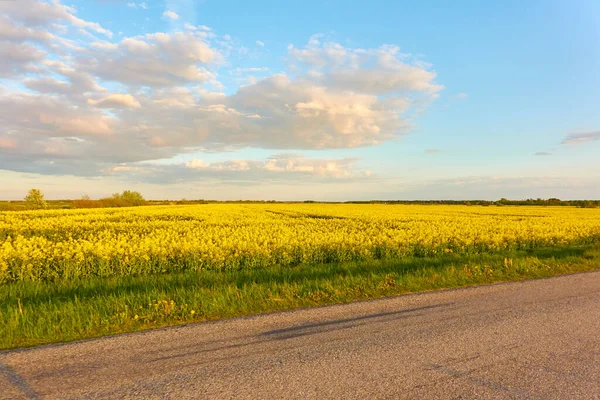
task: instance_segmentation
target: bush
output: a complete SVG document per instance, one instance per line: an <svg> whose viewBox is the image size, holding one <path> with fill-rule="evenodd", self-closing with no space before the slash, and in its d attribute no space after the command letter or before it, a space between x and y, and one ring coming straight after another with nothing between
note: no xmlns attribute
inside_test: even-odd
<svg viewBox="0 0 600 400"><path fill-rule="evenodd" d="M0 211L21 211L26 210L26 206L23 204L18 204L10 202L0 202Z"/></svg>
<svg viewBox="0 0 600 400"><path fill-rule="evenodd" d="M105 208L124 207L141 206L146 204L146 202L142 195L138 192L126 190L122 194L116 193L108 198L102 198L98 200L91 200L88 196L84 196L79 200L73 201L73 207L78 208Z"/></svg>
<svg viewBox="0 0 600 400"><path fill-rule="evenodd" d="M140 192L134 191L125 190L119 197L122 201L123 200L132 206L141 206L145 204L146 202Z"/></svg>
<svg viewBox="0 0 600 400"><path fill-rule="evenodd" d="M98 208L102 207L102 203L98 200L91 200L88 195L84 195L81 199L77 200L74 200L72 203L73 208Z"/></svg>
<svg viewBox="0 0 600 400"><path fill-rule="evenodd" d="M147 204L141 193L135 191L125 190L122 194L116 193L110 198L101 199L101 201L109 207L122 207L141 206Z"/></svg>

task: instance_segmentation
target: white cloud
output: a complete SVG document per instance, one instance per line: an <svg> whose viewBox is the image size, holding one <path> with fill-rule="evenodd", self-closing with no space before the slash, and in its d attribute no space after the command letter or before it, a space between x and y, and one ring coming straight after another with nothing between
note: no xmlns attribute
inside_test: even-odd
<svg viewBox="0 0 600 400"><path fill-rule="evenodd" d="M260 121L244 123L243 134L257 146L284 149L333 148L356 147L380 143L402 133L408 125L399 115L399 110L390 107L373 95L338 91L306 80L293 81L287 75L275 75L241 88L230 100L230 105L234 108L254 112L264 117Z"/></svg>
<svg viewBox="0 0 600 400"><path fill-rule="evenodd" d="M96 83L96 79L88 73L76 69L60 61L43 60L42 64L48 73L62 75L69 80L70 93L75 96L90 92L103 92L107 90ZM47 80L47 77L42 77L37 80ZM33 80L29 80L30 84L33 83Z"/></svg>
<svg viewBox="0 0 600 400"><path fill-rule="evenodd" d="M390 68L386 67L381 67L373 69L367 67L334 71L324 76L323 80L327 80L336 86L352 90L363 91L367 93L380 94L385 94L403 91L407 91L420 92L432 94L441 90L441 86L431 82L435 79L436 74L421 68L398 62L398 64Z"/></svg>
<svg viewBox="0 0 600 400"><path fill-rule="evenodd" d="M120 171L125 173L131 170L146 172L148 181L169 181L174 182L179 181L194 180L200 177L210 177L227 180L263 181L268 180L283 180L306 177L317 179L361 179L370 175L369 171L363 171L354 167L358 160L354 158L330 159L309 158L294 154L278 154L263 160L234 159L225 161L209 162L196 158L184 163L166 164L138 163L125 167L119 164ZM112 167L109 171L114 172Z"/></svg>
<svg viewBox="0 0 600 400"><path fill-rule="evenodd" d="M253 72L264 72L269 71L269 68L267 67L252 67L248 68L236 68L236 70L234 70L238 73Z"/></svg>
<svg viewBox="0 0 600 400"><path fill-rule="evenodd" d="M38 29L53 27L57 29L62 21L70 24L75 27L80 28L85 32L89 30L102 34L110 38L113 36L111 31L102 27L99 23L84 20L75 16L76 11L75 8L63 5L57 0L49 3L35 0L21 0L17 1L0 1L0 15L6 16L22 25L22 26L15 29L22 32L28 31L32 34L42 32ZM13 31L12 35L16 34Z"/></svg>
<svg viewBox="0 0 600 400"><path fill-rule="evenodd" d="M138 8L138 7L142 9L148 9L147 4L144 2L136 4L135 2L128 2L127 5L127 7L132 8Z"/></svg>
<svg viewBox="0 0 600 400"><path fill-rule="evenodd" d="M143 171L143 168L141 167L130 166L124 165L119 165L109 169L110 174L111 173L122 172L136 172Z"/></svg>
<svg viewBox="0 0 600 400"><path fill-rule="evenodd" d="M101 50L114 50L118 49L118 44L113 43L106 41L98 41L90 44L91 47Z"/></svg>
<svg viewBox="0 0 600 400"><path fill-rule="evenodd" d="M453 99L460 100L460 99L464 99L468 98L468 95L466 93L462 92L453 96Z"/></svg>
<svg viewBox="0 0 600 400"><path fill-rule="evenodd" d="M166 18L172 20L177 20L179 19L179 15L176 13L172 11L166 11L161 15Z"/></svg>
<svg viewBox="0 0 600 400"><path fill-rule="evenodd" d="M24 79L23 84L27 87L41 93L54 93L63 94L70 93L71 89L69 83L62 81L56 79L51 77L43 77L39 79Z"/></svg>
<svg viewBox="0 0 600 400"><path fill-rule="evenodd" d="M201 87L197 88L196 87L196 91L201 97L199 101L200 103L211 104L218 104L222 103L227 99L227 95L222 92L217 92L209 91Z"/></svg>
<svg viewBox="0 0 600 400"><path fill-rule="evenodd" d="M600 130L595 131L590 131L576 132L568 133L566 138L561 142L564 144L574 144L583 143L596 140L600 140Z"/></svg>
<svg viewBox="0 0 600 400"><path fill-rule="evenodd" d="M88 99L88 104L103 108L137 108L141 107L141 106L137 99L130 94L111 94L107 96L96 100L92 99Z"/></svg>
<svg viewBox="0 0 600 400"><path fill-rule="evenodd" d="M100 24L83 20L74 16L71 16L68 21L73 25L78 27L87 29L92 30L98 33L100 33L112 39L113 33L109 30L103 28Z"/></svg>
<svg viewBox="0 0 600 400"><path fill-rule="evenodd" d="M16 23L5 16L0 16L0 39L2 40L22 42L23 41L34 41L47 42L56 37L54 35L43 29L38 29L19 24Z"/></svg>
<svg viewBox="0 0 600 400"><path fill-rule="evenodd" d="M204 39L197 36L192 32L173 32L171 33L157 33L134 37L125 38L113 46L95 46L98 50L102 50L104 54L95 52L79 58L79 68L99 76L106 80L117 81L127 85L167 86L178 85L184 85L190 82L205 82L215 79L215 74L206 69L203 65L207 66L218 61L221 57L218 51L211 47Z"/></svg>
<svg viewBox="0 0 600 400"><path fill-rule="evenodd" d="M27 26L32 27L47 26L54 22L61 21L69 21L75 10L72 8L64 6L59 3L50 3L33 0L23 0L19 1L6 1L0 2L0 11L2 15L9 16L13 19L21 21Z"/></svg>
<svg viewBox="0 0 600 400"><path fill-rule="evenodd" d="M350 165L356 161L355 159L344 159L340 160L326 159L310 159L295 155L286 155L281 155L272 157L265 161L247 160L234 160L223 162L208 163L199 159L193 159L185 164L187 168L221 171L246 171L252 169L281 173L284 172L293 172L321 175L329 175L337 177L349 176L351 172Z"/></svg>
<svg viewBox="0 0 600 400"><path fill-rule="evenodd" d="M301 157L293 154L289 155L283 154L272 157L260 167L268 171L283 173L301 173L338 178L345 178L349 177L354 173L352 165L359 160L354 158L334 159L312 159Z"/></svg>
<svg viewBox="0 0 600 400"><path fill-rule="evenodd" d="M4 146L0 153L5 169L49 173L72 173L94 177L101 170L123 173L132 172L115 166L178 156L187 153L229 151L246 148L293 150L348 148L380 144L409 133L412 126L410 114L419 97L433 98L442 87L435 82L435 73L416 61L409 61L393 46L371 49L353 49L324 41L322 36L313 36L302 49L290 48L291 73L270 74L268 67L234 68L225 57L235 51L236 43L219 36L203 25L186 26L186 31L159 32L114 40L83 37L80 31L101 33L101 25L73 18L75 10L55 2L39 6L36 2L32 7L48 13L40 15L10 8L7 19L0 19L0 74L14 81L14 87L25 86L29 91L0 91L0 116ZM245 171L258 177L268 174L292 173L331 177L358 176L352 169L353 161L312 159L279 156L265 161L247 160L210 165L210 171ZM237 89L223 87L218 74L223 68L229 68L227 76L256 72L261 78L245 76L244 86ZM181 166L179 170L199 170L202 163L193 168ZM58 22L66 24L67 30L55 26ZM60 36L59 32L68 32L68 39ZM118 93L109 93L104 86L109 87Z"/></svg>
<svg viewBox="0 0 600 400"><path fill-rule="evenodd" d="M12 139L17 140L17 147L21 148L25 153L36 154L44 147L50 143L49 138L96 135L106 135L112 133L116 121L100 112L83 107L74 107L72 103L63 98L41 94L30 94L9 93L0 96L0 118L3 122L4 132L15 132L16 136Z"/></svg>
<svg viewBox="0 0 600 400"><path fill-rule="evenodd" d="M44 59L46 53L33 45L26 43L16 43L0 40L0 69L0 77L6 77L16 75L20 75L26 72L32 72L38 62Z"/></svg>
<svg viewBox="0 0 600 400"><path fill-rule="evenodd" d="M434 97L444 87L434 82L436 74L418 61L409 62L406 55L402 54L397 46L384 46L374 49L354 49L346 48L337 43L329 42L322 43L314 36L302 50L290 45L289 50L290 61L298 68L306 66L312 74L312 79L323 84L336 87L342 90L349 90L378 95L412 92Z"/></svg>
<svg viewBox="0 0 600 400"><path fill-rule="evenodd" d="M170 109L174 108L185 109L189 109L196 106L196 101L195 94L192 90L185 88L173 88L171 89L166 89L156 90L151 98L148 99L152 105L156 106L162 109Z"/></svg>
<svg viewBox="0 0 600 400"><path fill-rule="evenodd" d="M264 47L265 45L266 44L262 41L258 40L254 43L260 47Z"/></svg>
<svg viewBox="0 0 600 400"><path fill-rule="evenodd" d="M73 135L71 134L82 135L101 135L113 133L110 125L110 118L103 116L92 116L88 117L80 116L73 116L71 117L62 115L50 114L39 114L39 120L42 124L49 125L55 128L62 134Z"/></svg>
<svg viewBox="0 0 600 400"><path fill-rule="evenodd" d="M210 164L199 159L193 159L185 164L187 168L198 169L209 168L210 166Z"/></svg>

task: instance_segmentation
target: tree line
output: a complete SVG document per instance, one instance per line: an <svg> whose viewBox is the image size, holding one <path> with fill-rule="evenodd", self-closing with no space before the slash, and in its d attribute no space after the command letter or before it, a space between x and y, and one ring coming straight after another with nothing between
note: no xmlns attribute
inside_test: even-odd
<svg viewBox="0 0 600 400"><path fill-rule="evenodd" d="M349 201L344 203L357 204L423 204L421 205L432 204L461 205L496 206L507 206L511 205L516 206L568 206L584 208L595 208L600 207L600 200L561 200L557 198L541 199L542 198L533 199L533 198L522 200L510 200L502 197L500 200L493 201L487 200L382 200L360 201Z"/></svg>
<svg viewBox="0 0 600 400"><path fill-rule="evenodd" d="M121 193L114 193L112 196L95 200L91 200L89 196L85 195L80 199L63 201L47 201L41 190L33 188L29 190L22 202L0 202L0 211L16 211L26 209L70 208L96 208L119 207L130 207L147 205L146 201L140 192L134 191L126 190Z"/></svg>
<svg viewBox="0 0 600 400"><path fill-rule="evenodd" d="M320 203L312 200L298 201L252 200L223 201L209 200L192 200L182 199L178 201L165 200L147 201L140 192L127 190L120 193L116 193L109 197L93 200L86 195L76 200L49 201L45 200L44 195L39 189L30 189L22 202L0 202L0 211L15 211L27 209L68 208L95 208L130 207L148 205L185 204L230 203L254 203L258 204L271 203ZM332 204L410 204L433 205L437 204L483 206L567 206L585 208L600 208L600 200L561 200L557 198L513 200L502 198L496 201L484 200L380 200L333 202L325 202Z"/></svg>

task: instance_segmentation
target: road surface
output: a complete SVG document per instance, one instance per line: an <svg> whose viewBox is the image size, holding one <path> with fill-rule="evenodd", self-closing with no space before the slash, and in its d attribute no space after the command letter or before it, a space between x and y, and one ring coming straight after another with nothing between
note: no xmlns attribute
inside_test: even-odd
<svg viewBox="0 0 600 400"><path fill-rule="evenodd" d="M12 399L29 398L69 399L164 398L178 399L243 398L263 399L272 398L382 398L400 399L499 398L600 399L600 271L548 279L411 295L393 298L192 325L21 351L0 353L0 398Z"/></svg>

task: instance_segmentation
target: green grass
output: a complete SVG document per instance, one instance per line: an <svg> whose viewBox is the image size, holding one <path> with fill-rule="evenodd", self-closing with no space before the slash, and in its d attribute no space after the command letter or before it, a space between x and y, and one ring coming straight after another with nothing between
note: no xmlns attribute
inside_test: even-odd
<svg viewBox="0 0 600 400"><path fill-rule="evenodd" d="M172 325L266 312L368 299L414 292L544 277L600 269L600 245L565 248L555 248L486 255L449 255L432 258L409 257L398 260L385 260L292 267L274 267L254 270L189 272L158 275L105 278L51 282L23 281L0 285L0 349L6 349L82 339Z"/></svg>

